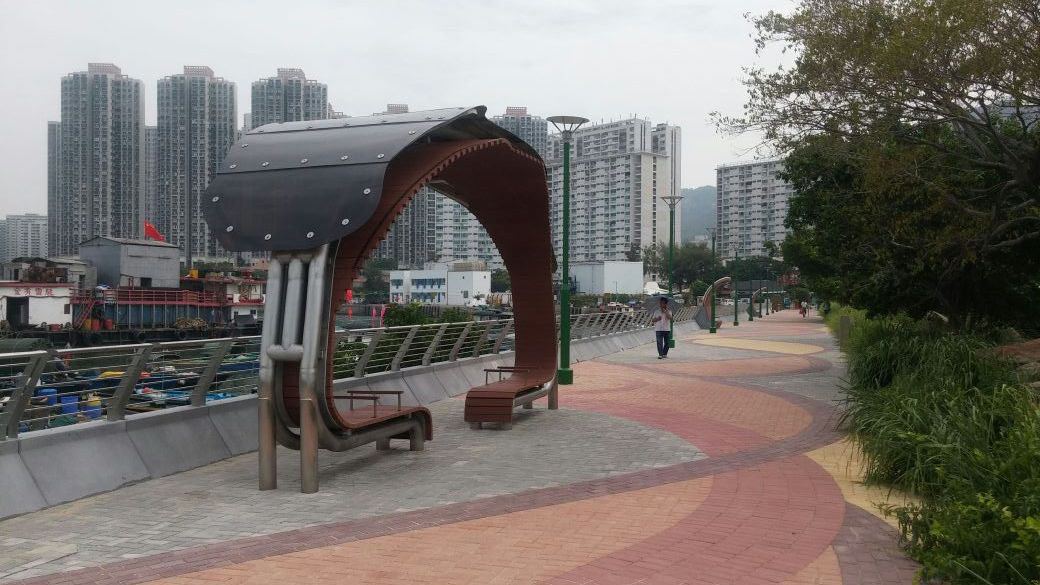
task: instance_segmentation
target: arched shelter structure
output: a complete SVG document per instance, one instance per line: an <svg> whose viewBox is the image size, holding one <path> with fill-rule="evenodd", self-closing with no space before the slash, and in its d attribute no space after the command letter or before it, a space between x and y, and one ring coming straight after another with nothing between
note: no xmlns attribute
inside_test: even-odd
<svg viewBox="0 0 1040 585"><path fill-rule="evenodd" d="M467 400L467 417L524 389L537 385L555 403L556 342L552 282L553 251L550 236L548 197L542 160L528 144L486 119L484 106L363 117L274 124L252 130L233 146L201 203L210 228L226 249L271 251L261 350L260 431L260 488L275 488L275 441L301 451L302 492L317 491L317 448L341 451L373 440L384 447L390 438L411 438L413 450L432 437L430 412L420 407L371 406L357 411L339 408L332 391L332 352L335 312L367 259L403 208L424 185L431 186L465 205L483 223L501 254L512 281L516 335L515 370L509 379L469 392L478 397L473 408Z"/></svg>

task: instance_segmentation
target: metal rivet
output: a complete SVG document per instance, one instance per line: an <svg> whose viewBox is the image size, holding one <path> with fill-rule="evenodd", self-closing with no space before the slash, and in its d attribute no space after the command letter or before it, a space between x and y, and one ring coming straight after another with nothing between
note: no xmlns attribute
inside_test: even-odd
<svg viewBox="0 0 1040 585"><path fill-rule="evenodd" d="M273 237L272 236L269 232L268 234L265 234L264 239L265 240L269 240Z"/></svg>
<svg viewBox="0 0 1040 585"><path fill-rule="evenodd" d="M306 237L309 239L314 237L314 233L313 231L306 233Z"/></svg>
<svg viewBox="0 0 1040 585"><path fill-rule="evenodd" d="M241 143L241 148L245 148L249 146L249 144L247 143L243 143L242 145Z"/></svg>
<svg viewBox="0 0 1040 585"><path fill-rule="evenodd" d="M300 160L300 164L305 164L307 163L309 159L305 158L304 158Z"/></svg>
<svg viewBox="0 0 1040 585"><path fill-rule="evenodd" d="M344 160L344 161L349 159L349 155L342 155L340 158L340 160Z"/></svg>
<svg viewBox="0 0 1040 585"><path fill-rule="evenodd" d="M341 225L345 225L344 226L348 225L350 220L347 218L345 218L341 220Z"/></svg>
<svg viewBox="0 0 1040 585"><path fill-rule="evenodd" d="M385 157L385 154L381 153L377 155L377 158L381 159Z"/></svg>
<svg viewBox="0 0 1040 585"><path fill-rule="evenodd" d="M233 169L237 168L238 165L236 164L233 164L229 165L230 170L231 169Z"/></svg>
<svg viewBox="0 0 1040 585"><path fill-rule="evenodd" d="M230 225L226 227L226 232L232 232L234 228L234 227Z"/></svg>
<svg viewBox="0 0 1040 585"><path fill-rule="evenodd" d="M213 202L215 202L219 201L219 196L213 196L212 199Z"/></svg>
<svg viewBox="0 0 1040 585"><path fill-rule="evenodd" d="M269 166L270 163L266 161L264 162L262 162L261 165L262 167L266 167Z"/></svg>
<svg viewBox="0 0 1040 585"><path fill-rule="evenodd" d="M366 188L363 190L363 194L367 195L371 193L372 190L370 188Z"/></svg>
<svg viewBox="0 0 1040 585"><path fill-rule="evenodd" d="M407 133L410 135L412 135L416 133L416 131L414 130L412 130Z"/></svg>

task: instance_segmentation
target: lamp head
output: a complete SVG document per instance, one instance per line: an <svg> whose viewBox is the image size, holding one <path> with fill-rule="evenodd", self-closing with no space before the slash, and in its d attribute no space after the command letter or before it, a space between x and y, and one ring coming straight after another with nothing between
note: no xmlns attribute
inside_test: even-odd
<svg viewBox="0 0 1040 585"><path fill-rule="evenodd" d="M546 119L562 134L567 137L581 126L589 121L588 119L576 116L551 116Z"/></svg>

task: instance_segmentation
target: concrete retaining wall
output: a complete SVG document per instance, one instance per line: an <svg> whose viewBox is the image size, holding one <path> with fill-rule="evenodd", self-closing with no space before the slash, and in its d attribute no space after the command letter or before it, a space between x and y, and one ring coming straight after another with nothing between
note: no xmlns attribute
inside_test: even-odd
<svg viewBox="0 0 1040 585"><path fill-rule="evenodd" d="M213 402L201 407L184 406L129 416L125 421L97 421L26 433L14 440L0 441L0 519L115 489L126 484L188 470L257 449L257 421L256 396L251 395ZM413 367L357 379L339 380L334 385L334 390L403 390L402 403L407 405L426 404L463 394L473 387L484 383L484 368L513 365L514 353L507 353L462 359L455 362ZM653 342L653 332L647 329L572 341L572 361L584 361ZM695 321L676 323L676 332L684 334L699 329Z"/></svg>
<svg viewBox="0 0 1040 585"><path fill-rule="evenodd" d="M129 483L162 476L222 460L257 448L257 420L255 396L243 396L213 403L203 407L179 407L129 417L124 421L97 421L26 433L17 439L0 442L0 519L112 490Z"/></svg>

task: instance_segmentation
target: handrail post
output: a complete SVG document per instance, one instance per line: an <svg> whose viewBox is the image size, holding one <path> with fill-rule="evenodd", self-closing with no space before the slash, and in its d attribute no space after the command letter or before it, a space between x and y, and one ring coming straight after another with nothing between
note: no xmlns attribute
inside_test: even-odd
<svg viewBox="0 0 1040 585"><path fill-rule="evenodd" d="M109 399L107 416L107 420L112 421L123 420L131 392L137 383L144 368L152 353L154 346L150 344L142 347L138 350L124 374L113 396Z"/></svg>
<svg viewBox="0 0 1040 585"><path fill-rule="evenodd" d="M513 320L507 320L504 325L500 330L498 334L498 337L495 342L492 353L497 354L501 352L501 348L504 342L512 330L513 326Z"/></svg>
<svg viewBox="0 0 1040 585"><path fill-rule="evenodd" d="M400 368L400 364L404 357L409 347L417 333L421 325L414 325L408 332L406 336L391 362L390 371L398 371Z"/></svg>
<svg viewBox="0 0 1040 585"><path fill-rule="evenodd" d="M210 360L192 392L191 401L191 406L205 406L208 389L216 378L219 369L232 344L232 340L228 339L219 343L210 358Z"/></svg>
<svg viewBox="0 0 1040 585"><path fill-rule="evenodd" d="M22 372L18 377L10 400L4 412L0 414L0 441L10 438L17 438L22 415L30 401L35 390L38 380L46 365L48 352L41 352L33 356L26 364Z"/></svg>
<svg viewBox="0 0 1040 585"><path fill-rule="evenodd" d="M453 362L457 360L458 354L474 323L470 320L465 326L453 346L448 360Z"/></svg>
<svg viewBox="0 0 1040 585"><path fill-rule="evenodd" d="M431 363L436 350L447 328L448 323L442 323L435 334L429 346L425 352L422 361L422 365L427 366Z"/></svg>
<svg viewBox="0 0 1040 585"><path fill-rule="evenodd" d="M473 350L472 357L479 357L481 348L486 341L489 335L492 321L488 321L485 325L482 332L480 337L476 343Z"/></svg>
<svg viewBox="0 0 1040 585"><path fill-rule="evenodd" d="M355 377L358 378L364 377L365 369L385 331L381 329L374 332L373 336L366 350L358 360L355 370Z"/></svg>

